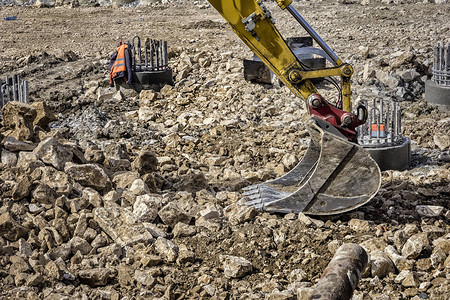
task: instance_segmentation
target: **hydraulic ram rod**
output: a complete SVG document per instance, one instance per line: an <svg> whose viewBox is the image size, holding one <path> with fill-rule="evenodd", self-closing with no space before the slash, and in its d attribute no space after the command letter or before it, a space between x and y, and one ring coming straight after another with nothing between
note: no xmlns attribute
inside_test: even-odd
<svg viewBox="0 0 450 300"><path fill-rule="evenodd" d="M339 58L329 46L323 40L307 22L295 9L292 5L290 5L286 8L291 14L302 26L311 36L320 46L326 53L329 57L332 62L336 65L338 65L342 64L342 62Z"/></svg>

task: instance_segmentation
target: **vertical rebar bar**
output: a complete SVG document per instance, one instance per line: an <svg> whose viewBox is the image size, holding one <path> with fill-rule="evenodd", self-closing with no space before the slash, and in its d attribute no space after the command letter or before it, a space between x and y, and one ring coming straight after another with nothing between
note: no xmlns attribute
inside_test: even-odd
<svg viewBox="0 0 450 300"><path fill-rule="evenodd" d="M159 41L156 40L155 43L156 60L156 69L159 70L159 58L160 60L159 53Z"/></svg>
<svg viewBox="0 0 450 300"><path fill-rule="evenodd" d="M21 82L19 82L18 87L18 91L17 89L18 95L18 101L20 102L24 102L23 99L23 83Z"/></svg>
<svg viewBox="0 0 450 300"><path fill-rule="evenodd" d="M132 51L131 49L132 55L132 68L133 68L135 72L136 70L136 49L135 40L137 36L135 36L132 40Z"/></svg>
<svg viewBox="0 0 450 300"><path fill-rule="evenodd" d="M159 42L160 61L160 67L163 68L164 64L163 59L164 61L163 54L163 42L161 39Z"/></svg>
<svg viewBox="0 0 450 300"><path fill-rule="evenodd" d="M450 44L449 42L446 49L447 51L445 59L445 68L444 72L445 78L445 85L450 86Z"/></svg>
<svg viewBox="0 0 450 300"><path fill-rule="evenodd" d="M3 84L1 78L0 81L0 99L1 107L5 106L4 105L4 101L3 90Z"/></svg>
<svg viewBox="0 0 450 300"><path fill-rule="evenodd" d="M23 83L23 98L25 103L29 103L29 87L28 82L26 79Z"/></svg>
<svg viewBox="0 0 450 300"><path fill-rule="evenodd" d="M151 69L153 72L154 68L154 42L151 38L150 43L150 61Z"/></svg>
<svg viewBox="0 0 450 300"><path fill-rule="evenodd" d="M16 76L13 75L12 78L12 89L13 97L13 101L17 101L16 86Z"/></svg>
<svg viewBox="0 0 450 300"><path fill-rule="evenodd" d="M168 57L167 50L167 41L164 41L163 48L163 49L164 64L163 65L165 69L168 65L168 59L167 55Z"/></svg>
<svg viewBox="0 0 450 300"><path fill-rule="evenodd" d="M149 43L149 41L147 37L144 42L144 46L145 60L145 67L147 70L148 66L148 50L147 46Z"/></svg>
<svg viewBox="0 0 450 300"><path fill-rule="evenodd" d="M139 65L143 64L142 63L142 59L141 46L141 42L139 36L137 42L138 53L138 57Z"/></svg>

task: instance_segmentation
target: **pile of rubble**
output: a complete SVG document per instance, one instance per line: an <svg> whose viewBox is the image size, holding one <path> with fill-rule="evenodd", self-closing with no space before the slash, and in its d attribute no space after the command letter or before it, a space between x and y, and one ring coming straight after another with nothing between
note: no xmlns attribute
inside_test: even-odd
<svg viewBox="0 0 450 300"><path fill-rule="evenodd" d="M339 27L330 28L328 39L336 41L338 53L350 53L344 59L355 65L354 98L390 97L401 101L404 133L413 143L413 168L404 172L384 171L382 189L372 201L354 212L322 219L292 214L283 215L263 213L239 204L241 187L281 175L294 166L307 148L308 135L304 127L305 111L300 101L286 88L251 84L242 79L242 58L250 56L250 51L227 35L226 24L208 18L217 12L204 9L208 17L180 22L176 36L187 36L168 53L175 76L175 86L156 86L140 93L108 87L106 51L111 43L101 45L104 29L89 25L89 38L98 37L94 47L80 35L80 45L91 45L82 51L28 53L23 57L10 56L0 66L1 74L16 71L29 80L32 104L10 102L4 107L0 141L0 297L23 299L119 299L124 298L177 299L181 298L246 299L306 299L338 247L345 243L361 244L371 256L353 299L445 299L449 292L450 240L448 200L450 196L449 140L450 116L426 105L423 99L423 83L430 75L432 38L413 27L403 26L401 36L414 34L421 47L408 47L377 39L352 55ZM383 4L369 10L370 4L358 15L366 21L387 13L384 25L394 22L392 15L399 10L406 14L407 8L392 9ZM141 14L155 22L161 18L165 27L168 15L179 14L180 7L189 17L191 7L175 6L151 16L151 9ZM319 27L336 18L335 12L356 16L348 4L338 8L320 10ZM129 16L130 10L99 9L95 23L102 24L102 15ZM348 24L353 35L362 30L356 23ZM74 19L73 9L60 8L58 14L68 13ZM87 15L97 13L94 9L79 10ZM293 33L289 23L278 24Z"/></svg>
<svg viewBox="0 0 450 300"><path fill-rule="evenodd" d="M447 221L450 213L445 207L449 193L448 180L450 173L447 167L384 174L384 186L377 198L358 212L327 220L312 219L302 214L275 215L259 213L252 208L238 206L239 193L215 189L209 185L200 167L177 166L176 157L158 157L147 147L131 149L119 143L106 143L102 149L92 144L84 148L69 138L64 130L49 130L48 124L56 118L41 101L31 105L10 101L4 108L0 182L2 193L2 205L0 213L0 246L3 295L32 299L43 296L47 299L66 297L117 299L123 296L162 297L174 299L180 296L226 298L231 297L282 299L304 299L329 259L343 242L359 242L370 254L370 263L354 299L364 299L365 295L381 297L378 293L409 297L440 299L448 292L448 278L450 239ZM140 94L141 104L156 100L155 94L145 91ZM221 165L216 159L212 165ZM170 178L168 173L179 178Z"/></svg>

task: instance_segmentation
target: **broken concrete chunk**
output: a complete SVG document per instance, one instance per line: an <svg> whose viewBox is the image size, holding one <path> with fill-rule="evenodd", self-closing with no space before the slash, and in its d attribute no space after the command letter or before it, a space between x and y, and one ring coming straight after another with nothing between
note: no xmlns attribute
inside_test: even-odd
<svg viewBox="0 0 450 300"><path fill-rule="evenodd" d="M84 186L92 188L99 191L103 190L110 184L110 180L104 170L97 165L93 164L89 164L79 165L71 163L67 163L64 169L67 174L74 180Z"/></svg>
<svg viewBox="0 0 450 300"><path fill-rule="evenodd" d="M67 162L71 162L73 157L73 152L68 149L56 139L52 137L48 137L39 143L37 147L33 151L40 160L47 164L51 165L57 169L62 170Z"/></svg>
<svg viewBox="0 0 450 300"><path fill-rule="evenodd" d="M120 207L103 207L94 209L94 219L105 232L117 243L123 247L128 245L132 245L138 243L142 243L147 244L153 242L153 237L139 220L136 215L131 212Z"/></svg>
<svg viewBox="0 0 450 300"><path fill-rule="evenodd" d="M222 262L225 276L229 277L230 278L240 278L252 272L253 268L252 264L246 259L242 257L233 256L229 255L220 255L218 259Z"/></svg>

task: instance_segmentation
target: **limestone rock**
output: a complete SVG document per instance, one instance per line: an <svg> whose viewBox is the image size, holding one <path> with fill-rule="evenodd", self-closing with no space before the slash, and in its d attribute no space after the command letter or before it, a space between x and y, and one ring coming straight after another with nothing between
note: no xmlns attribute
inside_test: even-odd
<svg viewBox="0 0 450 300"><path fill-rule="evenodd" d="M425 247L429 246L429 241L426 233L417 233L409 238L402 248L402 256L403 256L409 259L413 259L417 258Z"/></svg>
<svg viewBox="0 0 450 300"><path fill-rule="evenodd" d="M53 204L58 196L54 189L53 189L48 185L44 183L39 183L36 187L32 192L32 199L42 204Z"/></svg>
<svg viewBox="0 0 450 300"><path fill-rule="evenodd" d="M9 136L5 138L3 142L3 146L8 150L13 152L24 151L31 151L36 147L35 143L20 141L15 138L11 136Z"/></svg>
<svg viewBox="0 0 450 300"><path fill-rule="evenodd" d="M85 200L89 203L94 207L99 207L103 206L103 200L101 195L95 190L91 188L84 188L82 192L82 196L81 198Z"/></svg>
<svg viewBox="0 0 450 300"><path fill-rule="evenodd" d="M137 196L134 204L133 205L133 212L141 222L152 222L155 220L162 205L162 197L158 195L154 194L150 195L149 193L145 195Z"/></svg>
<svg viewBox="0 0 450 300"><path fill-rule="evenodd" d="M0 237L3 237L10 241L15 241L22 237L23 237L28 233L28 229L22 226L16 221L13 218L10 212L6 212L0 215Z"/></svg>
<svg viewBox="0 0 450 300"><path fill-rule="evenodd" d="M193 263L195 260L195 256L194 252L190 251L185 245L181 245L179 248L179 251L178 256L176 262L180 265L188 263L188 262Z"/></svg>
<svg viewBox="0 0 450 300"><path fill-rule="evenodd" d="M179 207L176 202L172 201L173 202L170 202L165 206L158 212L158 215L164 223L165 224L170 226L173 227L179 222L183 222L184 223L189 224L192 218L191 216L190 216Z"/></svg>
<svg viewBox="0 0 450 300"><path fill-rule="evenodd" d="M91 245L84 239L76 236L72 238L69 243L70 243L72 252L74 255L78 250L83 255L87 255L92 249Z"/></svg>
<svg viewBox="0 0 450 300"><path fill-rule="evenodd" d="M296 282L303 282L308 280L308 276L306 272L304 270L300 269L295 269L291 271L288 277L289 282L293 283Z"/></svg>
<svg viewBox="0 0 450 300"><path fill-rule="evenodd" d="M138 196L148 194L150 193L150 190L143 180L139 178L139 179L134 180L130 188L130 190L134 195Z"/></svg>
<svg viewBox="0 0 450 300"><path fill-rule="evenodd" d="M4 106L2 111L3 121L3 126L7 129L11 130L11 133L7 136L12 136L18 140L23 141L31 140L34 137L33 122L36 116L36 111L31 105L16 101L10 101Z"/></svg>
<svg viewBox="0 0 450 300"><path fill-rule="evenodd" d="M257 211L254 207L250 206L235 204L229 206L224 209L224 213L227 218L232 225L236 225L244 223L253 219L257 216L258 212Z"/></svg>
<svg viewBox="0 0 450 300"><path fill-rule="evenodd" d="M33 102L31 105L34 107L37 113L33 123L34 126L38 126L44 129L47 129L50 122L51 122L57 119L45 102Z"/></svg>
<svg viewBox="0 0 450 300"><path fill-rule="evenodd" d="M12 191L12 196L14 200L19 200L24 198L28 196L30 192L32 187L32 183L29 176L22 176L18 181L14 187Z"/></svg>
<svg viewBox="0 0 450 300"><path fill-rule="evenodd" d="M394 265L397 269L401 271L404 270L411 270L412 268L412 264L404 257L398 254L397 250L392 246L390 245L385 248L385 252L394 264Z"/></svg>
<svg viewBox="0 0 450 300"><path fill-rule="evenodd" d="M157 252L163 257L164 257L167 262L174 262L177 258L179 250L178 246L177 246L169 240L166 239L162 237L158 237L155 243L155 247Z"/></svg>
<svg viewBox="0 0 450 300"><path fill-rule="evenodd" d="M444 134L439 134L441 135L435 135L433 136L433 140L436 146L441 150L448 150L450 146L450 138L448 135Z"/></svg>
<svg viewBox="0 0 450 300"><path fill-rule="evenodd" d="M56 139L52 137L48 137L39 143L37 147L33 151L40 160L47 164L51 165L57 169L62 170L66 162L71 162L73 157L73 152L68 149Z"/></svg>
<svg viewBox="0 0 450 300"><path fill-rule="evenodd" d="M107 284L110 274L110 270L107 268L97 268L93 269L83 270L79 271L78 276L79 277L81 282L90 286L104 286Z"/></svg>
<svg viewBox="0 0 450 300"><path fill-rule="evenodd" d="M104 170L97 165L91 164L87 164L79 165L71 163L68 163L64 169L67 174L74 180L84 186L93 188L96 190L101 191L105 189L110 183L110 181L107 175Z"/></svg>
<svg viewBox="0 0 450 300"><path fill-rule="evenodd" d="M45 274L52 279L61 280L63 277L63 273L62 271L57 264L53 261L49 261L45 266Z"/></svg>
<svg viewBox="0 0 450 300"><path fill-rule="evenodd" d="M180 237L187 237L195 235L197 232L196 227L184 223L178 222L174 227L172 232L175 238Z"/></svg>
<svg viewBox="0 0 450 300"><path fill-rule="evenodd" d="M146 271L136 270L134 274L134 278L136 281L137 282L141 284L147 288L151 288L156 284L156 280L155 279L150 271Z"/></svg>
<svg viewBox="0 0 450 300"><path fill-rule="evenodd" d="M419 285L419 281L417 273L414 272L409 270L403 270L397 275L394 281L397 283L401 283L404 287L416 287Z"/></svg>
<svg viewBox="0 0 450 300"><path fill-rule="evenodd" d="M351 219L348 224L349 224L349 227L355 231L360 232L366 232L370 230L370 226L368 221L366 220L355 219Z"/></svg>
<svg viewBox="0 0 450 300"><path fill-rule="evenodd" d="M41 183L47 184L51 188L59 194L67 196L73 189L72 183L70 182L69 177L65 172L59 171L49 166L47 167L41 167L40 169L42 173L41 176Z"/></svg>
<svg viewBox="0 0 450 300"><path fill-rule="evenodd" d="M371 266L371 271L372 277L379 276L377 277L382 278L386 276L390 273L394 273L395 271L394 265L390 258L383 251L379 250L370 253L370 260L369 262Z"/></svg>
<svg viewBox="0 0 450 300"><path fill-rule="evenodd" d="M245 259L246 258L241 257L226 255L220 255L219 258L223 265L224 273L225 276L231 278L240 278L252 272L253 268L252 263Z"/></svg>
<svg viewBox="0 0 450 300"><path fill-rule="evenodd" d="M117 243L122 246L131 245L138 243L142 243L147 244L153 241L153 237L135 215L131 212L120 207L102 207L94 209L94 219L105 232Z"/></svg>
<svg viewBox="0 0 450 300"><path fill-rule="evenodd" d="M386 72L381 70L377 70L376 73L376 77L387 87L392 89L398 86L399 82L399 80L395 77Z"/></svg>
<svg viewBox="0 0 450 300"><path fill-rule="evenodd" d="M9 167L14 167L17 165L18 159L17 154L13 152L11 152L5 149L4 148L1 152L1 163L6 166Z"/></svg>
<svg viewBox="0 0 450 300"><path fill-rule="evenodd" d="M134 172L128 171L130 172L120 172L113 175L112 180L112 181L117 189L122 189L129 188L135 180L139 179L139 174L140 173L132 171Z"/></svg>
<svg viewBox="0 0 450 300"><path fill-rule="evenodd" d="M440 248L444 250L447 255L449 255L450 253L450 234L447 234L445 237L441 237L437 239L433 240L433 242L432 243L435 248Z"/></svg>
<svg viewBox="0 0 450 300"><path fill-rule="evenodd" d="M152 152L148 151L141 151L134 161L133 161L131 166L133 170L138 172L143 175L144 174L153 172L157 170L158 163L158 159L156 157Z"/></svg>

